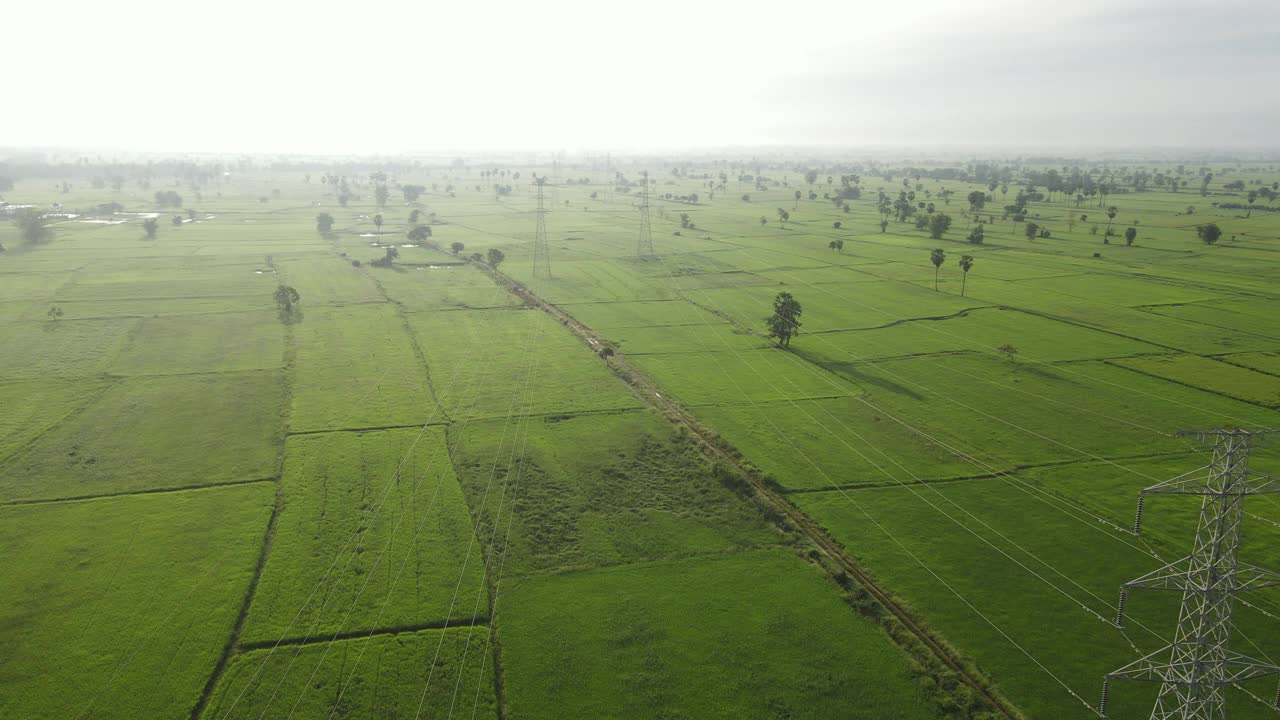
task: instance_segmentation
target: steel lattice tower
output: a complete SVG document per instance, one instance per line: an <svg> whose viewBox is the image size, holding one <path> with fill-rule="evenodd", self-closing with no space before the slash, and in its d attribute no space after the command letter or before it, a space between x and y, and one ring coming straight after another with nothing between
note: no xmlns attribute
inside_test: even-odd
<svg viewBox="0 0 1280 720"><path fill-rule="evenodd" d="M1171 644L1105 676L1100 713L1105 718L1109 684L1112 678L1160 683L1160 690L1151 715L1152 720L1218 720L1227 718L1225 688L1240 681L1280 673L1280 667L1229 650L1235 594L1280 584L1280 575L1237 560L1246 495L1280 493L1280 480L1247 469L1254 439L1274 431L1222 430L1181 433L1213 446L1212 461L1206 466L1140 491L1134 534L1140 533L1143 501L1147 494L1198 495L1202 497L1198 527L1190 555L1122 586L1116 624L1122 627L1125 603L1129 589L1154 589L1182 591L1182 600L1177 627Z"/></svg>
<svg viewBox="0 0 1280 720"><path fill-rule="evenodd" d="M638 238L637 251L637 257L650 257L654 255L654 250L649 213L648 174L646 170L641 173L642 183L642 190L639 208L640 216L640 230Z"/></svg>
<svg viewBox="0 0 1280 720"><path fill-rule="evenodd" d="M536 230L533 252L533 276L538 277L543 273L547 279L551 277L549 246L547 240L543 189L546 179L534 177L537 188Z"/></svg>

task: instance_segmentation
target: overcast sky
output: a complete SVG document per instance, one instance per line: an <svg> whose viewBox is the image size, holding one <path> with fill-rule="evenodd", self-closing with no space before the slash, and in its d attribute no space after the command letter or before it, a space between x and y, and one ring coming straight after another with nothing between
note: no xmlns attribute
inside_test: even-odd
<svg viewBox="0 0 1280 720"><path fill-rule="evenodd" d="M0 144L174 151L355 153L479 149L638 149L778 145L998 145L1048 147L1121 146L1279 146L1280 131L1280 3L1275 0L1077 0L1067 3L977 0L841 1L644 0L640 2L585 0L388 0L340 3L245 0L193 4L144 0L68 0L62 3L16 2L5 7Z"/></svg>

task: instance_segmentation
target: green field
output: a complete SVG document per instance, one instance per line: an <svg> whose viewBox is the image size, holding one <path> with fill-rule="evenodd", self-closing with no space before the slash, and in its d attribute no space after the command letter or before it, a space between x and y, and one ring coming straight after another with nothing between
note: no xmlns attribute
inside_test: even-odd
<svg viewBox="0 0 1280 720"><path fill-rule="evenodd" d="M59 165L18 181L4 201L84 212L52 221L49 241L27 244L7 219L0 236L0 552L12 565L0 581L0 717L443 718L1092 718L1104 674L1160 646L1175 628L1177 596L1134 592L1123 631L1113 624L1119 585L1187 552L1198 516L1194 498L1148 500L1143 536L1130 533L1138 490L1204 465L1207 452L1178 430L1280 426L1280 213L1217 208L1244 199L1227 181L1270 187L1280 172L1267 162L1032 160L973 162L626 159L571 158L565 161L244 162L198 179L166 161L114 188L92 182L108 165ZM1238 606L1233 650L1280 658L1280 597L1263 590ZM1280 502L1250 497L1241 559L1280 567ZM1111 194L1028 198L1016 222L1005 207L1046 173L1076 171ZM877 208L880 194L914 193L913 214L953 216L940 239ZM800 333L779 349L764 325L781 291L803 303ZM1110 718L1144 716L1151 688L1114 684ZM648 169L654 254L637 253L639 172ZM550 270L534 262L537 174L544 186ZM1265 704L1233 687L1233 717L1269 717ZM141 218L94 209L109 201L162 220L155 239L146 239ZM1137 181L1141 172L1192 181L1178 192ZM1256 452L1255 469L1280 471L1280 444ZM184 196L182 209L158 207L152 196L162 186ZM979 698L965 680L994 688L1008 715ZM1200 242L1195 227L1213 221L1224 231L1216 245ZM282 284L298 291L298 305L283 310L272 295ZM919 639L925 632L964 672L959 674ZM1260 699L1275 695L1265 680L1243 686ZM891 611L869 598L867 582L893 601ZM972 190L989 194L980 213L967 208ZM1115 236L1105 236L1106 206L1116 206ZM832 203L846 179L861 196ZM1026 221L1052 231L1029 240ZM1199 171L1215 173L1201 196ZM985 241L965 241L980 222Z"/></svg>

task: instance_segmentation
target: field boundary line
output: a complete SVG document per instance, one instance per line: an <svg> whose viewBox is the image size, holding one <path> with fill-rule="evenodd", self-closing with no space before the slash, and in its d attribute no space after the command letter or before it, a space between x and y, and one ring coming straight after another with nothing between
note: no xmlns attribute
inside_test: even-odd
<svg viewBox="0 0 1280 720"><path fill-rule="evenodd" d="M243 643L238 646L238 654L243 655L249 652L269 649L274 646L297 646L320 645L336 641L355 640L383 636L391 636L428 630L444 630L455 627L483 627L488 625L489 617L474 619L444 619L399 626L387 626L365 629L345 631L332 635L294 637L278 640L261 640Z"/></svg>
<svg viewBox="0 0 1280 720"><path fill-rule="evenodd" d="M1280 408L1274 405L1267 405L1258 401L1230 395L1220 391L1193 385L1181 380L1162 376L1146 371L1124 365L1116 361L1125 358L1103 360L1102 362L1107 365L1163 381L1168 382L1194 390L1211 394L1232 401L1245 403L1264 410L1275 411ZM1193 353L1179 353L1181 354L1206 359L1213 359Z"/></svg>
<svg viewBox="0 0 1280 720"><path fill-rule="evenodd" d="M206 490L267 482L273 482L280 479L276 476L264 477L175 487L157 488L132 491L54 498L15 500L0 502L0 507L7 507L88 501L145 495L173 493Z"/></svg>
<svg viewBox="0 0 1280 720"><path fill-rule="evenodd" d="M426 426L438 426L447 425L448 421L428 421L430 422L405 424L359 427L346 427L322 429L288 431L284 434L288 437L335 433L358 433L383 431L401 429L417 429Z"/></svg>

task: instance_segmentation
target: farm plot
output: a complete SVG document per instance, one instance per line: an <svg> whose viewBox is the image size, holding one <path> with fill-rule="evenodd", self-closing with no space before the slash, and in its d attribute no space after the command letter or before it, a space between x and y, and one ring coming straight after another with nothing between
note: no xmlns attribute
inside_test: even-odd
<svg viewBox="0 0 1280 720"><path fill-rule="evenodd" d="M357 631L419 627L447 620L470 619L478 594L483 592L483 565L478 548L468 554L472 529L460 487L449 459L442 428L325 433L291 437L288 441L283 486L283 502L272 547L244 631L244 641L255 645L297 638L320 639Z"/></svg>
<svg viewBox="0 0 1280 720"><path fill-rule="evenodd" d="M93 717L97 718L186 717L221 654L252 575L269 518L274 491L268 482L234 487L0 508L0 551L6 559L6 571L0 575L0 643L5 648L0 670L0 716L17 718Z"/></svg>
<svg viewBox="0 0 1280 720"><path fill-rule="evenodd" d="M711 558L697 558L505 581L500 611L507 716L515 718L605 717L616 718L688 717L693 718L934 718L935 712L912 677L907 659L872 623L858 616L814 570L785 550L768 550Z"/></svg>
<svg viewBox="0 0 1280 720"><path fill-rule="evenodd" d="M374 282L365 274L355 269L347 262L339 258L328 256L300 256L286 259L276 263L278 271L278 282L294 287L308 306L354 304L385 301Z"/></svg>
<svg viewBox="0 0 1280 720"><path fill-rule="evenodd" d="M1280 407L1280 378L1200 356L1183 354L1168 356L1122 359L1111 361L1117 365L1237 399L1274 408Z"/></svg>
<svg viewBox="0 0 1280 720"><path fill-rule="evenodd" d="M541 311L540 310L473 310L411 314L409 320L432 369L432 377L445 410L454 420L504 416L510 414L566 414L634 408L640 404L580 342Z"/></svg>
<svg viewBox="0 0 1280 720"><path fill-rule="evenodd" d="M760 518L757 510L722 486L712 475L706 459L687 438L673 433L659 418L645 410L618 414L471 423L456 435L455 462L479 528L478 536L496 546L489 551L504 556L505 573L516 574L568 567L585 567L726 551L772 543L777 539Z"/></svg>
<svg viewBox="0 0 1280 720"><path fill-rule="evenodd" d="M249 314L219 314L154 318L142 320L112 364L112 372L121 375L154 375L276 369L284 363L284 328L274 313L261 312Z"/></svg>
<svg viewBox="0 0 1280 720"><path fill-rule="evenodd" d="M616 345L619 351L632 355L675 353L692 353L704 351L743 350L754 350L767 348L770 343L766 338L734 325L724 323L700 324L686 325L611 329L604 332L610 341Z"/></svg>
<svg viewBox="0 0 1280 720"><path fill-rule="evenodd" d="M0 460L35 438L79 408L91 401L109 385L108 381L96 380L31 380L23 381L0 382L0 407L5 409L0 415Z"/></svg>
<svg viewBox="0 0 1280 720"><path fill-rule="evenodd" d="M1240 354L1221 356L1220 359L1230 363L1243 366L1272 375L1280 375L1280 354L1268 353L1242 353Z"/></svg>
<svg viewBox="0 0 1280 720"><path fill-rule="evenodd" d="M296 356L292 385L292 412L290 416L290 430L294 432L411 425L446 420L437 410L428 376L414 349L411 336L392 305L382 304L335 308L303 309L303 319L293 325Z"/></svg>
<svg viewBox="0 0 1280 720"><path fill-rule="evenodd" d="M853 396L863 392L858 386L835 374L775 348L741 351L731 350L742 342L729 326L710 326L707 334L714 336L707 341L713 350L730 350L662 355L643 355L633 358L634 363L654 378L674 397L689 406Z"/></svg>
<svg viewBox="0 0 1280 720"><path fill-rule="evenodd" d="M5 367L6 377L12 379L31 379L55 376L84 376L104 373L137 321L128 319L107 320L46 320L42 322L25 322L0 325L0 367Z"/></svg>
<svg viewBox="0 0 1280 720"><path fill-rule="evenodd" d="M1272 411L1097 362L1077 363L1065 368L1026 365L969 354L831 367L835 372L871 389L867 398L873 408L931 434L941 433L958 439L958 448L995 467L1082 459L1180 451L1186 444L1168 434L1185 427L1211 426L1225 422L1266 425L1275 418Z"/></svg>
<svg viewBox="0 0 1280 720"><path fill-rule="evenodd" d="M282 427L282 380L277 373L256 372L129 379L115 384L63 423L57 425L0 464L0 497L6 500L65 498L206 485L267 477L275 474Z"/></svg>
<svg viewBox="0 0 1280 720"><path fill-rule="evenodd" d="M420 713L423 718L443 717L452 712L472 718L497 718L488 627L478 626L371 636L268 650L253 650L233 660L203 716L210 719L291 716L302 718L411 718Z"/></svg>
<svg viewBox="0 0 1280 720"><path fill-rule="evenodd" d="M407 311L439 310L515 306L520 302L513 294L498 286L488 277L472 266L460 264L433 264L389 271L375 268L369 270L372 278L381 286L392 301L398 303Z"/></svg>
<svg viewBox="0 0 1280 720"><path fill-rule="evenodd" d="M1069 361L1110 358L1165 351L1157 346L1033 314L998 308L979 308L940 320L915 320L880 328L829 333L802 335L793 343L793 350L819 364L842 363L925 354L968 351L994 354L998 348L1007 344L1017 347L1019 358L1042 362Z"/></svg>

